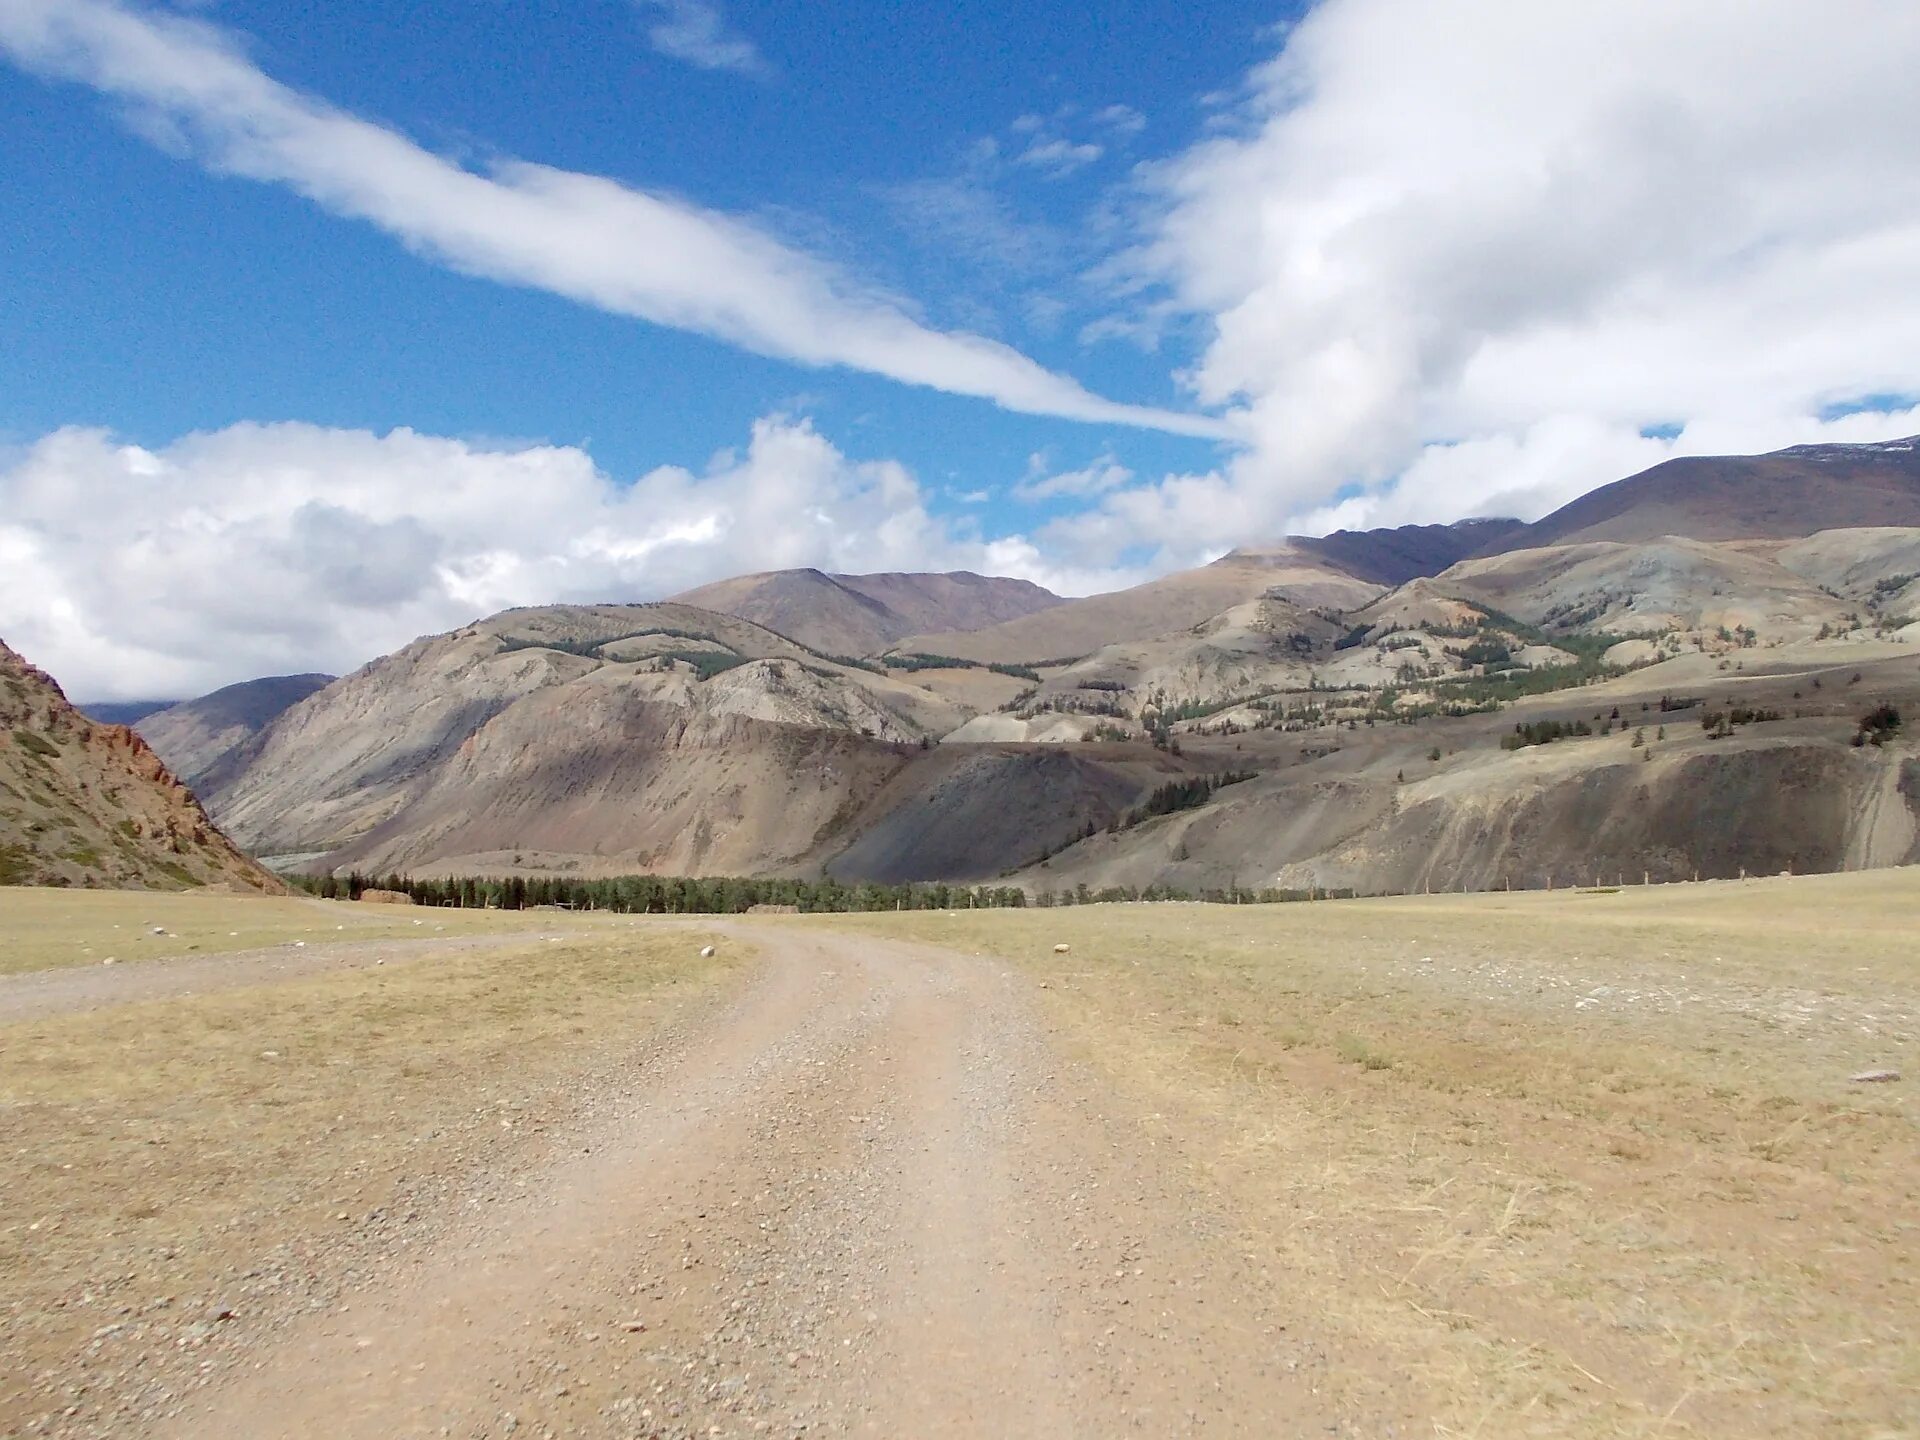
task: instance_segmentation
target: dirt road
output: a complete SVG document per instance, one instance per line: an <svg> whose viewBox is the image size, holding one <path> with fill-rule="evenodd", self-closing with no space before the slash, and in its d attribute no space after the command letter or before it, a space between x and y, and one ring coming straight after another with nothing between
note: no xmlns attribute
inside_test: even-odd
<svg viewBox="0 0 1920 1440"><path fill-rule="evenodd" d="M1321 1435L1342 1430L1316 1392L1324 1357L1235 1248L1233 1216L1212 1212L1146 1139L1137 1118L1055 1050L1029 981L996 959L771 926L747 932L765 957L746 991L574 1135L508 1199L479 1206L421 1254L395 1253L334 1308L301 1316L231 1352L226 1374L184 1402L166 1434L261 1437L859 1435L902 1436Z"/></svg>

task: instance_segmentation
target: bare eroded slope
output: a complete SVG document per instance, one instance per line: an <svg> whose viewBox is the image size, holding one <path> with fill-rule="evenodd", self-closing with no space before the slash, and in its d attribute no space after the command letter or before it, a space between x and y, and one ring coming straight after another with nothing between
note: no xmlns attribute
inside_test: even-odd
<svg viewBox="0 0 1920 1440"><path fill-rule="evenodd" d="M270 892L282 889L280 883L238 852L211 822L189 790L174 778L144 740L127 727L98 725L73 709L52 679L0 643L0 884L172 887L223 884Z"/></svg>
<svg viewBox="0 0 1920 1440"><path fill-rule="evenodd" d="M332 675L311 673L298 675L266 677L229 686L196 699L173 705L140 719L135 727L175 773L195 787L203 786L223 760L246 743L277 716L333 681Z"/></svg>

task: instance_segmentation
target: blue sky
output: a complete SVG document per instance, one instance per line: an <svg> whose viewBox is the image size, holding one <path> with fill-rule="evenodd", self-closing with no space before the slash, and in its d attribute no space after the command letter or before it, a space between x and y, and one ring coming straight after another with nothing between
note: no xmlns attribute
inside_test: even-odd
<svg viewBox="0 0 1920 1440"><path fill-rule="evenodd" d="M230 1L198 12L234 35L272 78L474 163L499 153L671 193L742 218L905 299L931 326L988 334L1114 399L1183 408L1174 372L1194 359L1192 326L1150 352L1129 339L1082 340L1083 327L1126 307L1085 275L1128 237L1096 233L1134 164L1179 150L1207 123L1206 95L1236 85L1276 12L1268 5L1220 5L1197 25L1186 6L1121 7L1097 20L1065 3L955 7L733 5L724 23L764 58L748 72L706 68L658 51L648 36L663 14L619 0L556 9L491 3L302 7ZM295 418L326 425L581 442L617 478L669 462L697 466L771 410L805 410L853 453L899 457L940 492L1000 491L1041 450L1078 464L1112 448L1141 471L1209 466L1217 445L1118 427L1013 415L992 405L846 371L768 359L715 339L598 311L563 297L453 273L368 225L333 215L283 188L215 174L151 143L110 102L73 84L0 69L0 132L12 137L0 176L0 298L13 340L0 355L0 422L17 441L69 423L102 425L147 445L244 419ZM1049 139L1105 152L1068 172L1016 158Z"/></svg>
<svg viewBox="0 0 1920 1440"><path fill-rule="evenodd" d="M1545 511L1668 457L1920 431L1920 180L1909 138L1920 131L1920 8L1863 0L1747 0L1733 46L1719 8L1648 0L1313 0L1313 4L784 6L740 0L589 0L569 6L236 0L0 0L0 635L90 698L183 694L259 674L342 668L513 603L660 597L727 574L801 564L848 571L974 568L1089 594L1290 533Z"/></svg>

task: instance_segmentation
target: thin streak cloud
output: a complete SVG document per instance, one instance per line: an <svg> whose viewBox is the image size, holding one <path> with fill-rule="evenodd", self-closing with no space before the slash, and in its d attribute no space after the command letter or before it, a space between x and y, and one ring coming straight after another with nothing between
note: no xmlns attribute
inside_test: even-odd
<svg viewBox="0 0 1920 1440"><path fill-rule="evenodd" d="M33 73L82 83L123 102L143 133L163 133L212 171L287 186L335 214L370 222L425 257L469 275L543 290L603 310L718 338L750 351L811 366L840 366L994 403L1010 411L1225 439L1228 427L1215 418L1109 401L1003 344L976 335L930 329L852 277L729 216L601 177L504 157L477 173L420 147L406 136L273 80L242 53L227 33L206 23L107 0L0 0L0 49Z"/></svg>

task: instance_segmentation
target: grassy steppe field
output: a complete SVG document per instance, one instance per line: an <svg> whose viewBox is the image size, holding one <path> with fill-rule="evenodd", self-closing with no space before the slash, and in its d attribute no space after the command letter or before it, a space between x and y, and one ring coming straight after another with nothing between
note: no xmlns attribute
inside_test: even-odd
<svg viewBox="0 0 1920 1440"><path fill-rule="evenodd" d="M242 896L201 891L157 892L40 888L0 888L0 975L76 965L226 953L299 942L312 945L348 940L415 939L433 935L493 934L508 930L578 928L573 917L564 913L539 915L367 904L336 904L305 897Z"/></svg>
<svg viewBox="0 0 1920 1440"><path fill-rule="evenodd" d="M599 1063L629 1056L738 965L739 946L702 959L700 931L581 923L589 933L427 956L414 962L0 1025L0 1148L7 1174L0 1226L0 1434L12 1434L64 1403L179 1393L179 1373L161 1376L133 1333L162 1325L189 1350L235 1314L311 1294L316 1305L350 1281L357 1247L405 1245L455 1208L475 1171L498 1172L576 1102L573 1083ZM150 920L211 950L310 935L316 944L419 935L414 918L464 934L554 928L568 916L488 915L241 897L0 890L0 926L22 921L0 947L53 965Z"/></svg>
<svg viewBox="0 0 1920 1440"><path fill-rule="evenodd" d="M0 1317L0 1433L136 1434L200 1383L229 1332L247 1337L303 1309L358 1314L361 1291L456 1220L542 1189L573 1116L644 1094L659 1046L716 1039L709 1001L737 992L756 936L894 937L1015 961L1053 1042L1112 1086L1114 1122L1195 1195L1191 1235L1268 1278L1290 1312L1269 1353L1295 1356L1340 1415L1401 1418L1396 1433L1444 1436L1899 1436L1920 1434L1920 1153L1912 1095L1920 1073L1920 870L1701 885L1240 907L1158 905L714 921L445 912L232 897L0 891L7 969L44 968L155 923L183 945L257 947L299 938L337 955L396 936L424 941L408 963L288 975L238 956L259 984L0 1022ZM106 991L130 977L118 967L87 975ZM1849 1080L1875 1068L1905 1073L1891 1084ZM1200 1294L1172 1329L1214 1310Z"/></svg>
<svg viewBox="0 0 1920 1440"><path fill-rule="evenodd" d="M1920 870L1602 891L1459 896L1238 908L1173 905L855 917L804 921L1016 958L1042 985L1059 1038L1140 1103L1155 1152L1177 1157L1226 1202L1248 1261L1278 1275L1307 1323L1339 1327L1326 1378L1364 1409L1408 1385L1436 1435L1920 1435L1920 1145L1912 1096L1920 1072ZM1879 1067L1905 1071L1897 1083L1850 1084L1850 1075Z"/></svg>

